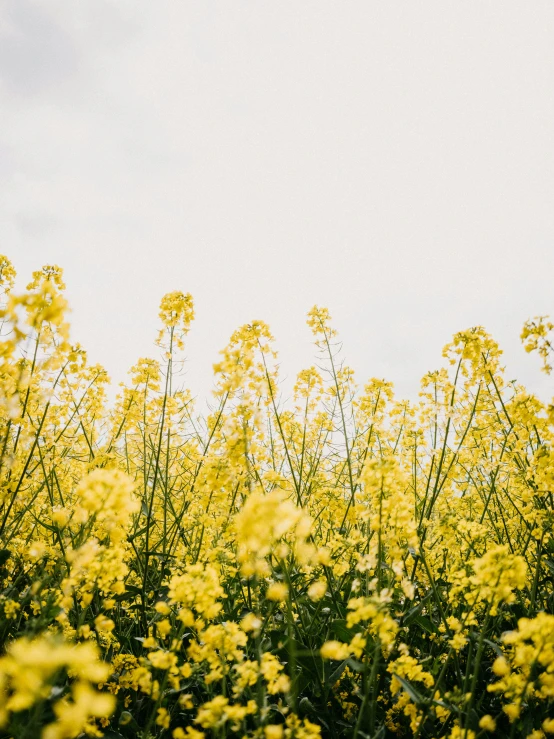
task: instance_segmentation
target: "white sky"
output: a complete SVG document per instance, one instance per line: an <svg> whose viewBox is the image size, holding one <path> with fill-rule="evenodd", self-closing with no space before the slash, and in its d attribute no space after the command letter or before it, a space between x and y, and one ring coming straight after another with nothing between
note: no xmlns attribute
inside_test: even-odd
<svg viewBox="0 0 554 739"><path fill-rule="evenodd" d="M182 289L195 295L197 316L187 349L189 384L195 393L208 393L212 365L234 328L256 317L269 323L276 337L285 376L313 362L305 313L316 302L329 307L359 382L378 375L394 381L400 396L416 396L420 376L441 364L441 349L454 332L481 323L502 343L509 372L543 395L552 395L552 381L540 374L538 360L523 353L518 336L525 318L554 310L554 3L475 0L410 2L301 0L213 2L209 0L0 0L0 249L13 259L23 282L44 262L63 265L72 309L73 334L118 382L139 356L153 355L159 299L167 290Z"/></svg>

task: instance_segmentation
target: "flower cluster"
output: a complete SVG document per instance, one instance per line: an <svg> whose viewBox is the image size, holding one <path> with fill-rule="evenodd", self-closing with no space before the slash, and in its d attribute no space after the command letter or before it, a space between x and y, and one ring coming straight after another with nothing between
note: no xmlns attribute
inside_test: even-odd
<svg viewBox="0 0 554 739"><path fill-rule="evenodd" d="M6 256L0 260L0 735L17 739L74 739L100 736L148 739L358 739L386 736L451 739L482 739L486 735L541 739L554 733L554 409L503 375L500 347L481 326L458 332L444 350L445 364L425 374L416 401L397 400L391 383L377 377L358 387L354 371L343 361L341 345L327 309L315 306L307 318L316 348L316 360L284 386L270 328L258 319L236 329L215 366L213 399L203 414L183 383L184 347L195 314L192 296L175 290L161 299L157 358L140 357L111 403L105 369L89 362L85 349L70 339L62 269L51 264L36 272L23 292L14 293L15 270ZM553 326L545 316L527 323L522 336L527 351L536 351L550 370Z"/></svg>

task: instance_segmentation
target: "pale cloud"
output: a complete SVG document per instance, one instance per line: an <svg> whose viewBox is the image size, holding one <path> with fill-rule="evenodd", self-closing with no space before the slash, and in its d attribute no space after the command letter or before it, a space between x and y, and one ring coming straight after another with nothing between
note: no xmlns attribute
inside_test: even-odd
<svg viewBox="0 0 554 739"><path fill-rule="evenodd" d="M535 362L521 350L517 336L525 317L553 311L554 237L554 95L553 3L547 2L382 3L378 2L224 2L8 0L0 12L0 212L4 251L11 255L24 280L41 263L54 260L65 267L75 335L118 381L139 355L151 354L159 297L178 287L195 294L198 315L188 347L190 385L204 394L211 364L235 327L253 318L267 319L276 335L285 373L292 374L311 360L310 336L303 317L314 302L328 305L345 343L345 356L362 381L373 374L393 379L401 394L415 395L420 375L441 363L440 350L454 331L483 323L504 346L510 372L544 394L550 391Z"/></svg>

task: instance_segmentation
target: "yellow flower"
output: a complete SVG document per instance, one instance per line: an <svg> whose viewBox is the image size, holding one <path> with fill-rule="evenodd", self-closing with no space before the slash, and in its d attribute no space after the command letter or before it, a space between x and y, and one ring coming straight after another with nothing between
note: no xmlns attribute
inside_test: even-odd
<svg viewBox="0 0 554 739"><path fill-rule="evenodd" d="M5 290L8 290L12 288L14 284L16 276L16 272L10 260L4 255L0 255L0 286L4 287Z"/></svg>
<svg viewBox="0 0 554 739"><path fill-rule="evenodd" d="M276 489L269 493L254 492L247 499L242 509L235 518L235 523L238 546L238 558L242 565L242 571L247 576L256 573L265 574L267 567L264 559L284 536L289 535L292 545L296 546L297 552L301 551L311 530L311 519L288 498L282 490Z"/></svg>
<svg viewBox="0 0 554 739"><path fill-rule="evenodd" d="M257 616L253 613L248 613L241 621L241 628L246 632L253 632L255 636L262 627L262 620Z"/></svg>
<svg viewBox="0 0 554 739"><path fill-rule="evenodd" d="M157 613L158 613L165 616L169 615L171 613L171 609L165 601L158 601L154 606Z"/></svg>
<svg viewBox="0 0 554 739"><path fill-rule="evenodd" d="M189 293L185 294L179 291L175 291L165 295L161 300L159 316L165 328L171 332L173 341L179 348L183 348L183 338L188 332L191 324L194 319L194 309L193 298ZM164 330L159 331L158 344L162 344Z"/></svg>
<svg viewBox="0 0 554 739"><path fill-rule="evenodd" d="M176 666L177 662L177 656L171 652L161 650L148 653L148 658L153 667L160 669L167 670Z"/></svg>
<svg viewBox="0 0 554 739"><path fill-rule="evenodd" d="M97 616L94 622L96 629L101 632L111 632L115 628L115 624L113 620L101 614Z"/></svg>
<svg viewBox="0 0 554 739"><path fill-rule="evenodd" d="M205 735L204 732L199 731L190 726L185 729L179 727L174 729L172 735L174 739L204 739Z"/></svg>
<svg viewBox="0 0 554 739"><path fill-rule="evenodd" d="M275 724L271 725L264 726L265 739L282 739L283 735L283 725L279 724Z"/></svg>
<svg viewBox="0 0 554 739"><path fill-rule="evenodd" d="M331 338L335 336L336 332L330 325L331 317L328 309L323 307L318 307L316 304L308 313L308 318L307 323L316 337L322 336L325 338Z"/></svg>
<svg viewBox="0 0 554 739"><path fill-rule="evenodd" d="M285 739L293 739L293 737L297 737L299 739L319 739L321 735L321 727L305 718L300 720L295 714L291 714L286 718Z"/></svg>
<svg viewBox="0 0 554 739"><path fill-rule="evenodd" d="M309 586L308 591L308 597L314 601L318 601L322 599L325 595L327 591L327 582L324 580L319 580L314 582Z"/></svg>
<svg viewBox="0 0 554 739"><path fill-rule="evenodd" d="M479 727L484 730L490 732L494 732L496 729L496 723L492 716L487 714L482 717L479 721Z"/></svg>
<svg viewBox="0 0 554 739"><path fill-rule="evenodd" d="M76 492L80 506L88 515L92 515L104 531L108 533L113 541L119 541L125 536L125 529L131 515L139 509L140 504L133 494L135 485L130 477L119 470L95 469L80 482Z"/></svg>
<svg viewBox="0 0 554 739"><path fill-rule="evenodd" d="M538 351L539 354L543 361L542 370L549 375L553 368L549 362L550 355L554 352L551 335L554 330L554 324L548 320L548 316L538 316L526 322L521 333L521 337L524 347L527 352Z"/></svg>
<svg viewBox="0 0 554 739"><path fill-rule="evenodd" d="M250 702L245 706L229 703L228 699L220 695L202 705L199 709L195 721L203 728L214 728L222 726L228 721L234 726L238 727L239 723L249 714L255 712L256 706L254 702Z"/></svg>
<svg viewBox="0 0 554 739"><path fill-rule="evenodd" d="M401 689L401 685L394 675L398 675L411 681L422 682L428 689L434 685L434 679L432 675L424 670L415 658L407 654L403 654L394 661L389 663L387 667L387 671L393 674L391 685L391 691L394 695Z"/></svg>
<svg viewBox="0 0 554 739"><path fill-rule="evenodd" d="M505 657L500 656L495 659L492 666L492 670L496 676L504 676L510 672L510 667L508 662Z"/></svg>
<svg viewBox="0 0 554 739"><path fill-rule="evenodd" d="M373 562L377 561L379 542L389 561L392 569L409 598L413 597L413 586L405 576L405 558L410 553L415 553L419 548L413 498L409 495L406 475L395 457L389 456L381 458L368 460L363 470L364 492L360 500L360 514L368 517L370 527L377 535L373 537L368 558Z"/></svg>
<svg viewBox="0 0 554 739"><path fill-rule="evenodd" d="M4 614L7 619L15 619L17 616L21 608L20 604L15 601L11 599L5 599L2 603Z"/></svg>
<svg viewBox="0 0 554 739"><path fill-rule="evenodd" d="M275 656L267 652L262 655L260 663L260 672L267 683L268 694L273 695L280 692L287 693L290 688L290 680L283 672L283 666Z"/></svg>
<svg viewBox="0 0 554 739"><path fill-rule="evenodd" d="M288 588L286 584L277 582L274 582L269 585L266 592L266 599L274 601L281 602L286 600L288 595Z"/></svg>
<svg viewBox="0 0 554 739"><path fill-rule="evenodd" d="M156 622L156 627L158 632L162 637L166 637L171 631L172 627L170 622L167 618Z"/></svg>
<svg viewBox="0 0 554 739"><path fill-rule="evenodd" d="M503 706L503 710L508 717L511 723L517 718L518 718L521 712L521 707L515 703L511 703Z"/></svg>
<svg viewBox="0 0 554 739"><path fill-rule="evenodd" d="M186 565L183 575L174 575L170 580L168 593L171 603L185 605L206 619L211 620L215 618L221 610L221 604L218 599L226 596L219 582L218 574L215 568L209 565L205 567L200 564L195 565Z"/></svg>
<svg viewBox="0 0 554 739"><path fill-rule="evenodd" d="M44 729L43 736L49 739L62 739L74 737L86 727L91 718L109 716L115 708L114 696L97 692L90 684L102 682L108 677L111 668L106 664L99 662L97 647L91 643L73 645L51 636L45 636L30 640L24 637L8 645L6 656L0 658L0 683L5 694L4 713L4 723L10 713L30 709L35 703L43 701L50 695L54 679L63 667L76 679L71 688L71 700L65 698L54 703L55 722Z"/></svg>
<svg viewBox="0 0 554 739"><path fill-rule="evenodd" d="M522 556L511 554L508 545L498 545L488 550L484 556L473 561L474 574L470 579L478 595L478 599L492 603L491 615L496 615L498 605L502 602L511 603L515 602L514 588L524 588L526 583L527 567L525 560Z"/></svg>
<svg viewBox="0 0 554 739"><path fill-rule="evenodd" d="M170 725L170 716L166 708L160 707L157 711L156 725L160 726L164 729L168 729Z"/></svg>
<svg viewBox="0 0 554 739"><path fill-rule="evenodd" d="M346 620L349 628L359 623L366 622L370 633L379 637L383 649L386 653L392 646L395 640L398 629L398 625L395 620L390 617L387 606L389 598L387 593L383 591L380 596L363 597L352 599L348 602L349 613Z"/></svg>
<svg viewBox="0 0 554 739"><path fill-rule="evenodd" d="M348 645L335 640L331 640L325 642L320 649L320 653L323 659L340 660L345 660L350 656L351 650Z"/></svg>
<svg viewBox="0 0 554 739"><path fill-rule="evenodd" d="M475 732L470 729L467 730L457 725L453 727L453 728L449 735L448 734L449 739L475 739L476 735Z"/></svg>
<svg viewBox="0 0 554 739"><path fill-rule="evenodd" d="M116 701L113 695L99 693L83 682L77 682L72 689L72 701L60 700L54 706L54 712L57 720L43 729L42 739L72 739L88 726L91 718L107 718L115 709Z"/></svg>

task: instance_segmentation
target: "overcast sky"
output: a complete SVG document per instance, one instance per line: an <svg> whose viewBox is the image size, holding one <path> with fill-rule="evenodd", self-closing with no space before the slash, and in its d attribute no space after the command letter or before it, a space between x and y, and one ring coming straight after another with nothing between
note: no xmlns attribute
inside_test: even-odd
<svg viewBox="0 0 554 739"><path fill-rule="evenodd" d="M153 355L160 296L175 288L193 293L198 313L187 348L189 383L195 393L208 393L212 365L234 328L254 318L266 320L275 334L285 375L290 377L313 360L305 313L315 302L328 306L344 342L345 355L361 383L371 376L388 377L402 396L416 396L421 375L441 365L441 349L454 332L481 323L502 343L510 377L517 377L545 396L552 395L552 381L540 374L538 359L526 355L518 342L521 325L531 315L554 312L554 2L469 1L291 0L212 2L208 0L0 0L0 249L12 258L23 282L44 262L64 266L72 312L73 335L118 383L139 356Z"/></svg>

